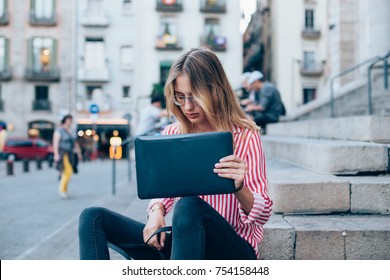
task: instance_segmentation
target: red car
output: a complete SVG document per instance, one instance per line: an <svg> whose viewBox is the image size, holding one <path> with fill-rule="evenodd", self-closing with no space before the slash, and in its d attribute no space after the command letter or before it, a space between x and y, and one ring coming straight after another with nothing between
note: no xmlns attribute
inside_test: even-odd
<svg viewBox="0 0 390 280"><path fill-rule="evenodd" d="M33 160L38 159L44 159L51 160L53 156L53 149L50 143L43 139L39 138L8 138L5 143L3 151L3 158L6 159L11 155L15 155L15 160L20 159L29 159Z"/></svg>

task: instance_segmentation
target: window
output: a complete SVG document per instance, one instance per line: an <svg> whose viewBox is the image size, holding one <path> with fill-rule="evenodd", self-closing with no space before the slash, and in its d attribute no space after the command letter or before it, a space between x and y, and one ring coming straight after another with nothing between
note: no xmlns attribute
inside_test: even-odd
<svg viewBox="0 0 390 280"><path fill-rule="evenodd" d="M32 1L33 7L33 9L35 13L35 17L39 19L49 19L53 18L54 14L54 1L52 0L34 0L36 1Z"/></svg>
<svg viewBox="0 0 390 280"><path fill-rule="evenodd" d="M206 19L205 24L205 33L207 37L206 42L211 45L214 44L215 37L219 34L219 20L217 19Z"/></svg>
<svg viewBox="0 0 390 280"><path fill-rule="evenodd" d="M121 67L127 69L131 69L133 66L133 61L134 57L133 52L133 47L131 46L122 46L121 48L120 55Z"/></svg>
<svg viewBox="0 0 390 280"><path fill-rule="evenodd" d="M0 17L3 17L5 15L6 11L6 0L0 0Z"/></svg>
<svg viewBox="0 0 390 280"><path fill-rule="evenodd" d="M306 70L314 70L316 69L315 52L313 51L305 51L304 54L304 62L303 69Z"/></svg>
<svg viewBox="0 0 390 280"><path fill-rule="evenodd" d="M6 0L0 0L0 25L4 25L8 24L8 10L7 5L8 7L8 1Z"/></svg>
<svg viewBox="0 0 390 280"><path fill-rule="evenodd" d="M0 36L0 73L5 72L6 69L8 65L7 66L8 54L8 40L5 38Z"/></svg>
<svg viewBox="0 0 390 280"><path fill-rule="evenodd" d="M172 61L162 61L160 64L160 81L161 85L165 85L170 69L173 63Z"/></svg>
<svg viewBox="0 0 390 280"><path fill-rule="evenodd" d="M105 44L103 39L101 38L87 38L85 42L84 50L85 58L85 68L92 71L97 70L101 70L105 68Z"/></svg>
<svg viewBox="0 0 390 280"><path fill-rule="evenodd" d="M126 11L130 11L132 7L132 1L130 0L123 0L123 10Z"/></svg>
<svg viewBox="0 0 390 280"><path fill-rule="evenodd" d="M47 86L35 86L35 99L33 102L33 110L50 110L49 91L49 87Z"/></svg>
<svg viewBox="0 0 390 280"><path fill-rule="evenodd" d="M55 0L31 0L30 17L30 24L33 25L38 25L52 26L56 24L55 7L56 3Z"/></svg>
<svg viewBox="0 0 390 280"><path fill-rule="evenodd" d="M94 14L98 14L102 12L102 0L88 0L88 12Z"/></svg>
<svg viewBox="0 0 390 280"><path fill-rule="evenodd" d="M46 37L35 37L29 41L30 46L29 51L29 62L30 66L34 72L48 71L54 69L56 66L56 40Z"/></svg>
<svg viewBox="0 0 390 280"><path fill-rule="evenodd" d="M161 19L159 28L159 32L157 37L156 46L157 49L169 49L167 48L173 49L171 48L176 49L180 48L178 42L178 26L176 18L172 17L165 17Z"/></svg>
<svg viewBox="0 0 390 280"><path fill-rule="evenodd" d="M314 29L314 10L312 9L306 9L305 12L305 29L312 30Z"/></svg>
<svg viewBox="0 0 390 280"><path fill-rule="evenodd" d="M122 88L123 98L130 98L130 86L123 86Z"/></svg>
<svg viewBox="0 0 390 280"><path fill-rule="evenodd" d="M304 104L305 104L315 99L316 99L316 89L314 88L304 88L303 91L303 100Z"/></svg>
<svg viewBox="0 0 390 280"><path fill-rule="evenodd" d="M48 86L36 86L35 89L35 100L48 100L49 89Z"/></svg>
<svg viewBox="0 0 390 280"><path fill-rule="evenodd" d="M219 35L221 34L220 29L219 19L215 18L207 18L205 21L205 27L204 32L203 43L208 45L216 51L225 51L226 49L226 38Z"/></svg>
<svg viewBox="0 0 390 280"><path fill-rule="evenodd" d="M86 96L87 100L91 100L95 98L94 97L96 98L96 96L102 93L102 87L100 86L86 86Z"/></svg>

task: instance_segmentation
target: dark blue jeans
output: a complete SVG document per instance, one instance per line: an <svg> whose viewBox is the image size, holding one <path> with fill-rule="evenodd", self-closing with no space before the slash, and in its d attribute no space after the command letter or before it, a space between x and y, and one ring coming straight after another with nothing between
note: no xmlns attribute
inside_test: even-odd
<svg viewBox="0 0 390 280"><path fill-rule="evenodd" d="M174 210L172 224L173 228L172 241L171 259L184 260L207 259L256 259L256 256L252 248L244 239L240 237L225 219L207 203L197 197L186 197L180 199L177 203ZM107 241L119 247L123 243L132 244L139 244L143 243L143 233L144 224L104 208L93 207L85 209L80 216L79 232L80 250L80 259L109 259L109 253L106 245ZM135 259L140 259L142 255L142 250L135 250L129 254Z"/></svg>

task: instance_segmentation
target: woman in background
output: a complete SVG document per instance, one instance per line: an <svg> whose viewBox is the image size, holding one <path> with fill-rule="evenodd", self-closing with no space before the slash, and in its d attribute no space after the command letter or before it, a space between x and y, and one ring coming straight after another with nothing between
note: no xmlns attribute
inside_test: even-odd
<svg viewBox="0 0 390 280"><path fill-rule="evenodd" d="M59 194L62 199L69 199L68 188L68 184L73 173L74 173L73 166L76 160L81 158L80 151L71 130L72 129L73 117L69 114L63 117L61 121L60 125L55 131L53 137L53 146L54 160L56 164L57 168L60 172L60 179ZM73 157L75 152L78 158Z"/></svg>

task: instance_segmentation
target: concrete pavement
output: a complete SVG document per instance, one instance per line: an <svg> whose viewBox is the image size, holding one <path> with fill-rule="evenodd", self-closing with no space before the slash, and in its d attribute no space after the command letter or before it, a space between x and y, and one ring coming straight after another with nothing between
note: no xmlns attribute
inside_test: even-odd
<svg viewBox="0 0 390 280"><path fill-rule="evenodd" d="M24 174L21 168L15 167L15 176L5 176L4 173L0 174L0 259L6 259L10 260L17 259L41 259L45 260L60 259L79 259L77 230L79 213L85 208L91 206L102 206L142 221L146 221L146 208L148 201L140 201L136 195L136 187L134 166L132 166L133 180L129 181L128 172L128 164L126 160L117 161L116 167L116 194L112 196L112 161L108 160L103 161L99 160L91 162L81 163L79 167L79 173L72 177L69 187L70 199L66 200L60 199L58 195L58 172L45 163L42 170L36 170L36 166L30 166L30 172ZM5 161L0 161L1 165L5 165ZM120 257L113 254L114 259ZM0 170L5 171L4 166Z"/></svg>

